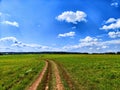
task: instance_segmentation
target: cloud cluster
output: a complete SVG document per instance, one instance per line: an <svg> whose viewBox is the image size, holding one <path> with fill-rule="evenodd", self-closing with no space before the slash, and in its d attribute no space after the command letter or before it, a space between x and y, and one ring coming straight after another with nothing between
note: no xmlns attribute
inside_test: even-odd
<svg viewBox="0 0 120 90"><path fill-rule="evenodd" d="M98 45L98 41L100 41L96 38L88 36L87 36L83 39L78 40L80 41L80 42L79 46L82 47L91 46Z"/></svg>
<svg viewBox="0 0 120 90"><path fill-rule="evenodd" d="M3 37L5 38L1 38L0 41L0 51L20 51L24 52L29 51L44 51L52 49L50 47L37 44L31 44L23 43L15 38L16 37Z"/></svg>
<svg viewBox="0 0 120 90"><path fill-rule="evenodd" d="M120 32L118 31L116 32L112 31L114 32L110 32L108 33L109 37L114 38L120 37Z"/></svg>
<svg viewBox="0 0 120 90"><path fill-rule="evenodd" d="M60 15L55 18L59 21L65 21L69 23L77 24L77 23L82 21L86 22L86 18L87 16L85 12L81 11L75 11L77 12L70 11L66 11L64 12Z"/></svg>
<svg viewBox="0 0 120 90"><path fill-rule="evenodd" d="M116 29L120 29L120 18L116 19L115 18L111 18L109 19L104 23L106 24L101 27L103 28L99 28L105 30ZM110 25L107 25L108 24Z"/></svg>
<svg viewBox="0 0 120 90"><path fill-rule="evenodd" d="M91 50L97 52L96 50L103 50L105 51L106 49L111 50L109 49L108 49L112 44L112 48L114 45L118 45L119 47L120 43L120 39L105 41L101 41L103 40L93 37L88 36L84 38L79 40L79 43L75 45L66 45L62 47L57 48L48 46L45 46L37 44L30 44L24 43L18 40L14 37L9 37L1 38L0 41L0 51L11 52L11 51L14 52L34 52L35 50L35 52L39 51L37 52L42 51L72 51L76 50L79 51L79 50L87 48L86 50L89 52L89 50Z"/></svg>
<svg viewBox="0 0 120 90"><path fill-rule="evenodd" d="M74 45L70 46L72 45L69 46L65 46L64 48L69 49L77 49L85 47L90 47L98 45L98 39L97 38L93 38L93 37L88 36L84 38L79 40L79 44Z"/></svg>
<svg viewBox="0 0 120 90"><path fill-rule="evenodd" d="M89 47L90 50L94 49L95 50L99 50L104 49L104 50L108 48L109 48L110 45L120 45L120 39L115 40L103 41L100 39L88 36L84 38L79 40L79 43L75 45L64 46L63 48L67 50L71 50L80 49L87 47L87 51Z"/></svg>
<svg viewBox="0 0 120 90"><path fill-rule="evenodd" d="M102 26L103 27L99 29L108 30L106 31L111 30L113 31L108 32L108 36L111 38L116 38L120 37L120 30L119 32L120 26L120 18L117 19L113 18L109 18L106 22L105 20L105 24Z"/></svg>
<svg viewBox="0 0 120 90"><path fill-rule="evenodd" d="M58 37L74 37L75 36L75 32L72 32L71 30L71 32L60 34L59 33Z"/></svg>

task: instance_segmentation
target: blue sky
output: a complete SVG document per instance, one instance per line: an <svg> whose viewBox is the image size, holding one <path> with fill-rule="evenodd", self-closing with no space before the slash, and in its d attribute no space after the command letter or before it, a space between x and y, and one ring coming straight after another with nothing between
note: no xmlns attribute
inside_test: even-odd
<svg viewBox="0 0 120 90"><path fill-rule="evenodd" d="M44 0L0 0L0 51L17 52L27 52L32 51L36 52L41 51L63 51L84 52L110 52L114 51L115 52L120 51L120 0L66 0L50 0L52 1Z"/></svg>

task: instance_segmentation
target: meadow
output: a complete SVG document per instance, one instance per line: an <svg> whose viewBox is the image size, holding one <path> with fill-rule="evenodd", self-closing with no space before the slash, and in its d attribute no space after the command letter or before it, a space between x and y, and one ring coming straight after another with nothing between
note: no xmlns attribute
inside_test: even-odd
<svg viewBox="0 0 120 90"><path fill-rule="evenodd" d="M23 90L28 87L30 83L31 84L36 78L39 73L43 68L44 64L45 65L44 61L41 60L39 56L40 55L2 55L4 56L0 56L0 90Z"/></svg>
<svg viewBox="0 0 120 90"><path fill-rule="evenodd" d="M69 55L49 55L46 57L50 58L55 61L63 67L65 71L66 72L68 73L73 82L71 83L75 84L74 86L78 88L80 89L78 90L119 90L120 88L120 55L78 55L73 54ZM70 90L70 88L67 88L67 85L66 88L68 90ZM64 75L64 72L61 75L61 76ZM66 76L62 76L64 77ZM64 81L66 81L65 79Z"/></svg>
<svg viewBox="0 0 120 90"><path fill-rule="evenodd" d="M24 90L28 88L36 79L38 75L42 70L45 65L45 60L49 61L48 69L47 70L45 74L43 79L38 88L45 88L46 82L46 80L49 87L50 85L50 88L55 88L56 83L55 78L54 70L53 68L55 67L51 61L54 61L56 64L59 70L61 79L65 90L119 90L120 88L120 55L98 55L70 54L33 54L29 55L6 55L0 56L0 90ZM42 81L43 83L45 85L42 85ZM52 90L54 89L49 89Z"/></svg>

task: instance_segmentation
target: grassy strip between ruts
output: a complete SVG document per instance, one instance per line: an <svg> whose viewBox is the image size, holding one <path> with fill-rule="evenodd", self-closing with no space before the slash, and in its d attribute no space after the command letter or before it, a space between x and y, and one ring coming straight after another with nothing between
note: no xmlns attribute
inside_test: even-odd
<svg viewBox="0 0 120 90"><path fill-rule="evenodd" d="M53 69L54 67L50 60L46 60L48 63L48 67L44 75L42 80L37 89L38 90L56 90L56 84L54 70Z"/></svg>

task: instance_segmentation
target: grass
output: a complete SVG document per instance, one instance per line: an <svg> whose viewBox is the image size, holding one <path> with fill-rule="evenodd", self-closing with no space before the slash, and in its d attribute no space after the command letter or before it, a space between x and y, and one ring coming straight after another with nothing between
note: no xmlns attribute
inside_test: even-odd
<svg viewBox="0 0 120 90"><path fill-rule="evenodd" d="M73 86L76 88L81 88L79 89L74 89L77 90L119 90L120 88L120 55L87 55L67 54L53 54L49 55L43 54L45 55L8 55L0 56L0 90L10 90L8 89L15 90L23 90L25 89L34 81L38 74L43 68L45 64L43 60L42 62L43 59L54 60L57 64L60 71L60 75L63 83L65 87L65 90L71 90L71 88L69 88L68 82L65 80L72 81L69 83L73 83ZM49 84L51 85L55 85L55 80L50 80L53 81ZM53 77L54 77L54 75L50 76Z"/></svg>
<svg viewBox="0 0 120 90"><path fill-rule="evenodd" d="M3 56L0 56L0 90L10 90L8 89L16 90L24 90L28 85L32 83L37 76L40 71L41 71L45 64L44 61L40 60L40 55L7 55Z"/></svg>
<svg viewBox="0 0 120 90"><path fill-rule="evenodd" d="M69 55L52 55L44 56L53 60L53 59L57 62L61 64L66 70L69 74L69 75L76 84L76 86L80 86L78 87L82 89L80 90L119 90L120 88L120 55L76 55L73 54Z"/></svg>

